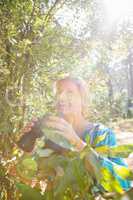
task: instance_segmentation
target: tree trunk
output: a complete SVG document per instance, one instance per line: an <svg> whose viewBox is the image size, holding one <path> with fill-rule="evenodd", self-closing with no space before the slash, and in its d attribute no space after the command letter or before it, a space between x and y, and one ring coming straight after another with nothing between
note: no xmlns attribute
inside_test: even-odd
<svg viewBox="0 0 133 200"><path fill-rule="evenodd" d="M128 73L128 78L127 82L128 80L127 84L128 96L127 115L128 117L132 117L133 113L132 111L133 109L133 51L130 51L127 61Z"/></svg>

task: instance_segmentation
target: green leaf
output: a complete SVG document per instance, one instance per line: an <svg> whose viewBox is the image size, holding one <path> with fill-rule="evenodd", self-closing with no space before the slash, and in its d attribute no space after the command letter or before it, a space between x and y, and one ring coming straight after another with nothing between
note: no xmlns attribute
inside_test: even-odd
<svg viewBox="0 0 133 200"><path fill-rule="evenodd" d="M37 170L37 164L33 157L29 156L23 156L19 162L18 161L17 168L16 167L17 171L20 175L21 176L25 177L26 178L32 179L36 174Z"/></svg>
<svg viewBox="0 0 133 200"><path fill-rule="evenodd" d="M87 134L85 138L86 143L89 145L90 144L90 140L91 140L90 134Z"/></svg>
<svg viewBox="0 0 133 200"><path fill-rule="evenodd" d="M51 149L42 149L38 148L36 151L36 153L37 153L39 157L49 157L54 151Z"/></svg>
<svg viewBox="0 0 133 200"><path fill-rule="evenodd" d="M107 146L103 145L105 146L101 146L95 147L95 151L99 153L100 154L105 155L103 156L108 156L109 155L110 149L112 147Z"/></svg>
<svg viewBox="0 0 133 200"><path fill-rule="evenodd" d="M117 157L128 157L129 154L133 152L133 145L131 144L132 145L128 144L130 145L121 145L114 147L104 146L100 146L95 148L96 151L104 156Z"/></svg>
<svg viewBox="0 0 133 200"><path fill-rule="evenodd" d="M101 177L101 172L100 174L101 165L99 161L99 156L95 150L91 147L87 145L80 153L80 157L81 159L85 158L88 163L91 164L91 165L93 168L95 175L95 176L97 179L98 181Z"/></svg>
<svg viewBox="0 0 133 200"><path fill-rule="evenodd" d="M48 4L49 0L45 0L45 3Z"/></svg>
<svg viewBox="0 0 133 200"><path fill-rule="evenodd" d="M67 139L60 135L59 134L57 130L56 132L56 130L52 128L42 127L42 130L47 139L48 139L61 146L67 149L72 149L73 147Z"/></svg>

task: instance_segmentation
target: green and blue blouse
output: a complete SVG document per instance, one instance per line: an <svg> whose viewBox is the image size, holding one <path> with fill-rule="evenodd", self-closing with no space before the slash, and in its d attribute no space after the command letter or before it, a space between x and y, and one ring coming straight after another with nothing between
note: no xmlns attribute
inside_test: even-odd
<svg viewBox="0 0 133 200"><path fill-rule="evenodd" d="M131 181L126 179L123 175L126 170L128 170L128 167L123 158L117 157L113 157L109 155L105 156L99 154L98 158L104 177L102 181L101 179L101 184L105 190L109 191L113 190L112 187L112 183L114 187L118 187L118 193L119 192L126 191L130 189L131 187ZM87 137L88 138L89 136L91 148L92 146L94 150L100 148L109 148L116 147L117 145L115 134L112 130L112 129L105 127L101 124L95 124L92 129L92 125L87 128L83 135L83 139L85 142ZM115 188L116 189L117 191L117 188Z"/></svg>

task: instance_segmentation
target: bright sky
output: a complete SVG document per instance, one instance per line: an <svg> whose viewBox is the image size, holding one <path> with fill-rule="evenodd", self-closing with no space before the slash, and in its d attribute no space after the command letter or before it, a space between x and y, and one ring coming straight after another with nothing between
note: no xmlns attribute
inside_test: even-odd
<svg viewBox="0 0 133 200"><path fill-rule="evenodd" d="M69 28L73 31L72 32L76 33L77 38L78 36L78 34L82 32L82 31L86 26L87 25L86 14L83 9L81 9L79 8L78 10L74 9L73 10L65 6L64 6L62 10L59 10L58 14L57 12L57 18L60 24L67 27L68 24Z"/></svg>
<svg viewBox="0 0 133 200"><path fill-rule="evenodd" d="M103 26L105 26L109 29L111 29L112 26L119 21L126 20L124 19L128 20L129 18L129 17L133 16L133 0L101 0L103 1L103 5L105 13L105 20L107 24L103 24ZM60 24L64 26L69 27L76 37L81 34L84 29L88 24L88 13L85 13L84 9L78 8L78 10L76 10L76 8L71 9L65 6L57 13L57 17ZM88 25L88 31L86 36L90 36L89 27Z"/></svg>
<svg viewBox="0 0 133 200"><path fill-rule="evenodd" d="M114 22L115 20L119 20L117 19L123 18L128 15L132 12L133 14L133 0L104 0L105 8L107 12L107 14L111 22Z"/></svg>

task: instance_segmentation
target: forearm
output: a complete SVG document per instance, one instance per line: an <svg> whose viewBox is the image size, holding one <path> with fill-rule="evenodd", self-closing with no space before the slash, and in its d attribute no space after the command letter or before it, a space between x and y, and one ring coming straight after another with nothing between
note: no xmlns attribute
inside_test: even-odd
<svg viewBox="0 0 133 200"><path fill-rule="evenodd" d="M82 140L80 138L76 138L78 139L72 141L72 145L75 147L78 152L80 152L85 148L87 144Z"/></svg>

